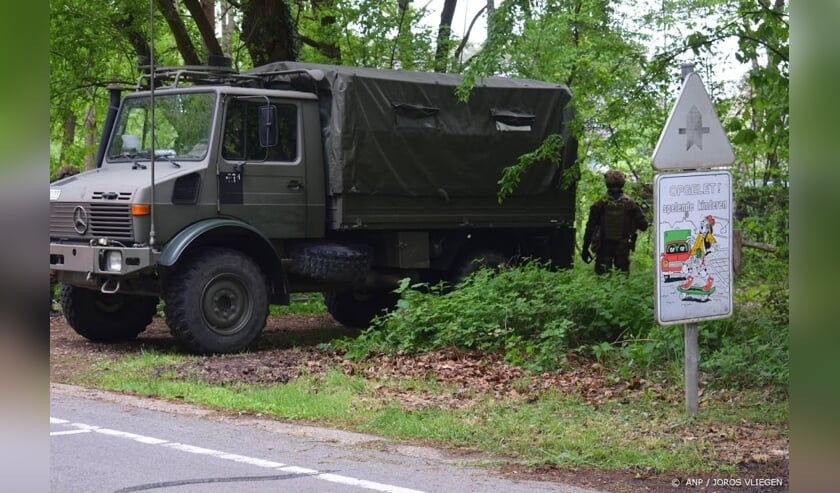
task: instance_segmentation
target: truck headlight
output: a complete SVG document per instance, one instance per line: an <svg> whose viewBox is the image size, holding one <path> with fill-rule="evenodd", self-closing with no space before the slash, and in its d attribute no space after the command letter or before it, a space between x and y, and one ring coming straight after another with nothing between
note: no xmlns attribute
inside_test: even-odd
<svg viewBox="0 0 840 493"><path fill-rule="evenodd" d="M118 272L122 270L122 266L123 262L122 253L118 251L107 251L106 254L105 261L106 270L110 271L114 271Z"/></svg>

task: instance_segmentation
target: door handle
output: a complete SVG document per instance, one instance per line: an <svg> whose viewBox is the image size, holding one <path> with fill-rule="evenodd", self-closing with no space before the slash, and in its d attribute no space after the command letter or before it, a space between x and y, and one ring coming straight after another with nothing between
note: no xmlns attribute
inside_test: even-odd
<svg viewBox="0 0 840 493"><path fill-rule="evenodd" d="M297 180L290 180L287 185L287 188L294 191L298 191L303 190L304 186L303 183Z"/></svg>

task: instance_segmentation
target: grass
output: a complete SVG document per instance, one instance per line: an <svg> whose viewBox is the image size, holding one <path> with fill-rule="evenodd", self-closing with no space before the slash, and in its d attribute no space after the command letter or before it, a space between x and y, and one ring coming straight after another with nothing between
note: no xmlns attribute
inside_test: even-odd
<svg viewBox="0 0 840 493"><path fill-rule="evenodd" d="M270 314L274 316L280 316L292 314L320 314L326 312L326 307L321 293L298 293L293 296L289 305L270 305Z"/></svg>
<svg viewBox="0 0 840 493"><path fill-rule="evenodd" d="M396 398L376 390L382 385L397 386L395 380L377 381L343 373L338 367L321 375L304 375L288 383L267 386L229 385L211 385L198 379L179 377L167 368L195 357L146 351L94 364L81 380L86 385L135 394L156 396L216 408L316 423L403 440L418 441L480 452L494 459L531 465L552 464L564 467L585 466L603 470L650 469L655 471L732 472L734 467L715 460L714 448L704 436L709 429L724 430L747 421L783 426L789 417L786 403L769 400L759 392L740 392L736 395L719 395L713 400L707 400L699 418L686 419L680 398L664 401L659 397L639 392L622 401L608 401L596 406L575 396L550 391L531 402L483 397L471 406L458 409L430 407L407 411ZM430 394L452 392L446 386L422 379L399 381L399 388Z"/></svg>

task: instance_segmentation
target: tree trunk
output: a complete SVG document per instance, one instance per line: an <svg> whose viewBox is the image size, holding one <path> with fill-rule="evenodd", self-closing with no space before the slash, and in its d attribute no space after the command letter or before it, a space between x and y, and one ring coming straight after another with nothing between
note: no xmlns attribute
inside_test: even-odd
<svg viewBox="0 0 840 493"><path fill-rule="evenodd" d="M176 0L157 0L158 6L170 29L176 42L176 45L186 65L201 65L200 58L188 33L175 1Z"/></svg>
<svg viewBox="0 0 840 493"><path fill-rule="evenodd" d="M263 65L275 61L293 61L297 60L299 49L298 35L288 3L284 0L248 0L242 2L242 39L251 57L253 66Z"/></svg>
<svg viewBox="0 0 840 493"><path fill-rule="evenodd" d="M457 0L445 0L441 14L441 18L438 30L434 67L435 72L446 72L447 70L450 47L451 35L452 30L451 27L457 2Z"/></svg>
<svg viewBox="0 0 840 493"><path fill-rule="evenodd" d="M97 140L96 123L96 110L94 105L91 105L86 113L84 121L85 137L85 146L87 150L84 159L84 168L87 170L93 169L94 164Z"/></svg>
<svg viewBox="0 0 840 493"><path fill-rule="evenodd" d="M235 28L234 9L232 5L225 0L221 0L220 4L221 8L220 22L221 24L221 40L220 44L222 49L222 53L227 54L233 58L233 52L232 41Z"/></svg>
<svg viewBox="0 0 840 493"><path fill-rule="evenodd" d="M75 113L71 113L64 119L62 142L59 159L59 164L62 165L66 164L66 154L69 147L72 146L75 140L75 130L77 122L77 117Z"/></svg>

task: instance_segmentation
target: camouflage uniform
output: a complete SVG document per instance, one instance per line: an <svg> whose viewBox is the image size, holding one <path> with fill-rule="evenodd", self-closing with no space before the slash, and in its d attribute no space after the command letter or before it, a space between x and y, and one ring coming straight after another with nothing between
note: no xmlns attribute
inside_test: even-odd
<svg viewBox="0 0 840 493"><path fill-rule="evenodd" d="M592 260L591 247L595 254L595 273L602 274L614 268L625 272L629 272L630 256L636 231L645 231L648 227L648 222L638 204L622 192L625 181L624 173L617 170L610 170L605 175L605 182L608 191L607 196L595 202L591 207L584 235L583 248L581 254L582 259L588 263Z"/></svg>
<svg viewBox="0 0 840 493"><path fill-rule="evenodd" d="M55 272L51 270L50 273L50 317L58 316L60 313L54 308L55 302L53 298L55 287L57 283ZM57 170L55 180L60 180L79 173L78 168L70 165L64 165Z"/></svg>

